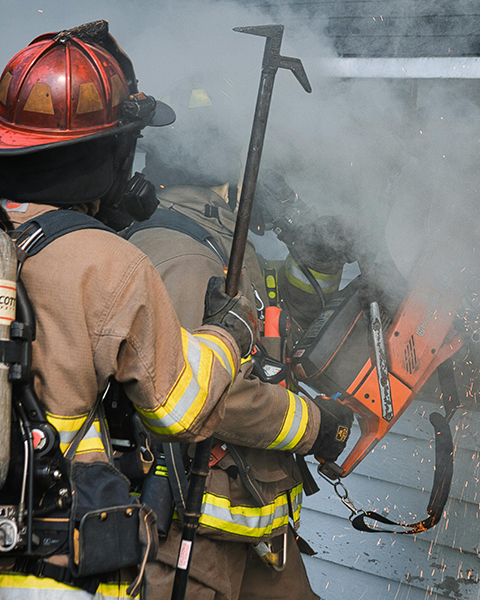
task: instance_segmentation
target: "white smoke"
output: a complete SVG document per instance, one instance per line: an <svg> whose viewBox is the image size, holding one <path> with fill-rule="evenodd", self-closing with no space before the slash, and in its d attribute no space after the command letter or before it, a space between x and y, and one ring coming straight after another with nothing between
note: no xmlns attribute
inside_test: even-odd
<svg viewBox="0 0 480 600"><path fill-rule="evenodd" d="M109 20L111 32L133 60L141 90L160 98L166 95L181 81L187 81L200 73L215 72L229 82L233 110L219 117L218 127L239 147L245 148L248 144L265 42L264 38L233 32L234 27L280 22L286 26L281 54L301 58L313 89L312 94L306 94L291 73L282 69L277 73L262 164L281 171L303 200L315 204L321 214L341 214L355 230L355 236L366 241L373 252L383 248L386 232L390 247L406 274L412 267L427 235L449 236L448 226L455 222L455 235L477 218L478 210L477 193L480 188L478 162L480 113L476 81L382 80L337 79L325 76L321 59L335 56L332 42L323 34L329 19L310 19L308 12L292 12L280 3L267 14L255 6L233 1L187 0L153 2L146 0L63 0L23 0L20 4L2 0L0 29L2 43L0 51L3 63L38 35L47 31L56 31L101 18ZM397 15L408 14L410 0L395 3ZM180 110L176 127L183 127ZM398 40L399 49L407 38Z"/></svg>

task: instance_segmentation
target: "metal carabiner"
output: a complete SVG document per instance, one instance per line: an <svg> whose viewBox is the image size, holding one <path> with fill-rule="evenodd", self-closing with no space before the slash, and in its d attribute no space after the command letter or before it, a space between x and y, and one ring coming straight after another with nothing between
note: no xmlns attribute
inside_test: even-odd
<svg viewBox="0 0 480 600"><path fill-rule="evenodd" d="M256 303L257 316L259 320L264 321L265 319L265 305L262 299L261 298L259 293L252 283L251 285L255 299Z"/></svg>
<svg viewBox="0 0 480 600"><path fill-rule="evenodd" d="M354 517L361 513L366 512L362 509L357 509L352 501L349 497L348 491L343 483L339 478L336 480L332 480L325 476L320 469L322 468L320 464L317 469L318 474L329 483L333 486L335 492L338 497L342 502L351 512L348 520L352 521ZM343 492L338 490L342 488Z"/></svg>

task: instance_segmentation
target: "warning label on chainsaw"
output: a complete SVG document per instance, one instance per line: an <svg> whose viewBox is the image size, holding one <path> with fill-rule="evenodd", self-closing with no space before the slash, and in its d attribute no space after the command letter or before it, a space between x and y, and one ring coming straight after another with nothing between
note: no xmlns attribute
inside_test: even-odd
<svg viewBox="0 0 480 600"><path fill-rule="evenodd" d="M0 323L11 322L15 320L16 296L16 282L0 279Z"/></svg>

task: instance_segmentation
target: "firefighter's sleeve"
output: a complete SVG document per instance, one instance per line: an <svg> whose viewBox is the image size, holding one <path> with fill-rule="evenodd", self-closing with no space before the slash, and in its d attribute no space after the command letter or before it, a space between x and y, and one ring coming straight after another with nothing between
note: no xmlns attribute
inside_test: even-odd
<svg viewBox="0 0 480 600"><path fill-rule="evenodd" d="M163 283L148 259L142 255L130 274L125 279L103 321L98 326L98 340L95 354L102 357L105 371L109 371L123 386L148 428L163 439L173 437L178 441L196 442L211 435L223 416L225 396L239 368L239 351L231 336L223 329L213 326L204 326L191 333L181 328Z"/></svg>
<svg viewBox="0 0 480 600"><path fill-rule="evenodd" d="M225 406L225 416L216 431L215 435L233 443L254 448L271 449L302 453L307 453L313 445L318 435L320 424L320 413L318 408L307 399L302 398L280 386L261 382L258 378L251 378L252 362L247 360L242 366L239 374L228 395ZM187 257L184 253L156 265L157 266L183 326L194 327L200 323L203 310L203 299L208 280L211 275L221 274L222 266L210 256L214 255L208 250L204 253L196 242L197 253ZM191 289L202 290L192 298L189 294Z"/></svg>
<svg viewBox="0 0 480 600"><path fill-rule="evenodd" d="M263 382L257 378L249 376L252 368L251 361L247 361L243 365L229 393L224 417L216 432L216 436L225 441L254 448L270 449L305 454L310 450L317 438L320 426L320 411L312 402L280 386Z"/></svg>

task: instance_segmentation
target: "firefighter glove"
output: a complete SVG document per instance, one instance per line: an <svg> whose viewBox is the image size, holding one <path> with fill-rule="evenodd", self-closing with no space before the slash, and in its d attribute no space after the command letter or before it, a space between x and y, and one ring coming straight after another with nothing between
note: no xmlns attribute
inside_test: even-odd
<svg viewBox="0 0 480 600"><path fill-rule="evenodd" d="M256 335L256 321L255 314L249 302L245 296L239 292L233 299L225 293L225 280L221 277L211 277L208 284L205 299L205 307L203 320L203 324L208 324L220 326L233 336L240 350L242 357L247 357L250 353L254 344Z"/></svg>
<svg viewBox="0 0 480 600"><path fill-rule="evenodd" d="M353 412L349 407L329 398L319 396L313 400L320 410L321 414L321 420L319 434L312 448L309 453L328 462L334 462L345 448L348 440L353 422Z"/></svg>

